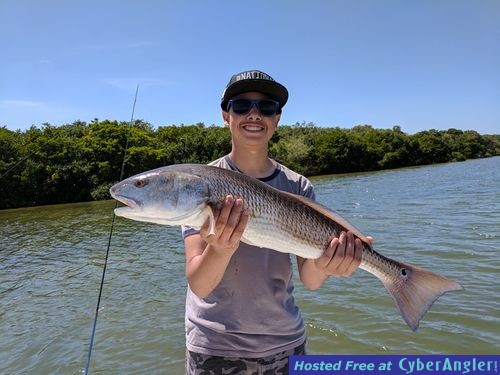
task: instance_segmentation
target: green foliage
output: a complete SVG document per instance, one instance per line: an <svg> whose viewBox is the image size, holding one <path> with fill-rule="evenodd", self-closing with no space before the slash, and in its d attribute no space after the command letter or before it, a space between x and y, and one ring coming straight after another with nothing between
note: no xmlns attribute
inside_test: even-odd
<svg viewBox="0 0 500 375"><path fill-rule="evenodd" d="M111 199L111 196L109 192L110 187L114 184L109 182L98 186L98 187L92 190L90 194L93 200L102 200Z"/></svg>
<svg viewBox="0 0 500 375"><path fill-rule="evenodd" d="M138 119L132 123L95 119L88 124L79 120L59 127L44 123L40 129L34 126L23 132L14 132L0 126L0 208L83 201L109 198L109 187L120 179L121 166L125 156L124 177L161 166L178 163L207 163L229 153L231 148L231 137L228 128L213 126L207 127L202 123L183 126L162 126L156 130L147 122ZM470 159L491 156L500 154L500 135L481 135L477 132L452 129L445 131L430 130L411 135L404 134L398 126L388 129L375 129L369 125L359 125L350 130L338 128L320 128L311 123L300 123L290 126L279 126L270 143L270 155L285 165L304 175L312 175L372 170Z"/></svg>
<svg viewBox="0 0 500 375"><path fill-rule="evenodd" d="M313 142L314 134L316 129L309 127L296 127L283 126L278 128L278 130L271 141L269 151L271 156L293 170L302 174L314 174L315 171L311 171L310 167L315 164L312 163L313 153Z"/></svg>

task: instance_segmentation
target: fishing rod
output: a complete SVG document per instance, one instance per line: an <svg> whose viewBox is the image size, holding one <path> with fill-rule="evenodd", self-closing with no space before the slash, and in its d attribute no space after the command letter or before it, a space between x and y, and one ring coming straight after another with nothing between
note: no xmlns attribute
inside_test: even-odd
<svg viewBox="0 0 500 375"><path fill-rule="evenodd" d="M109 234L108 239L107 247L99 291L95 313L93 321L91 336L87 358L84 374L88 375L90 366L91 356L95 338L96 327L98 315L99 310L102 296L103 288L109 255L112 237L116 215L115 215L113 210L112 220ZM129 138L127 134L123 158L121 168L119 181L123 180L125 163L129 144ZM135 109L138 93L139 88L139 84L137 84L132 110L130 121L131 126L133 122ZM118 205L118 201L115 201L115 210Z"/></svg>

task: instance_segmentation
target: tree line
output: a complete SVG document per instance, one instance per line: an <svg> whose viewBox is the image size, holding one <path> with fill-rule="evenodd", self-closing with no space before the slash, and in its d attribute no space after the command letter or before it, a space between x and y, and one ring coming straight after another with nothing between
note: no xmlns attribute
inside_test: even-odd
<svg viewBox="0 0 500 375"><path fill-rule="evenodd" d="M45 124L39 128L34 126L24 131L13 131L0 126L0 208L5 208L96 200L109 198L108 188L119 179L125 150L127 146L124 168L126 176L161 166L180 163L207 163L229 153L231 146L229 129L217 126L206 126L202 123L190 125L172 125L155 128L143 120L137 120L132 123L96 119L88 123L79 121L59 126ZM374 170L439 163L500 155L500 135L482 135L473 130L465 131L451 128L445 131L429 130L410 135L405 133L396 125L391 129L376 129L369 125L360 125L350 129L317 127L312 122L292 125L280 125L270 142L270 153L273 158L306 176Z"/></svg>

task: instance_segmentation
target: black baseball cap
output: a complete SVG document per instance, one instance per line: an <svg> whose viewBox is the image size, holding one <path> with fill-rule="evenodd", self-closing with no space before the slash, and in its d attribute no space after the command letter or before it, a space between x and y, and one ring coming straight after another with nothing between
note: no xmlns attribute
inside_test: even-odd
<svg viewBox="0 0 500 375"><path fill-rule="evenodd" d="M228 100L240 94L253 91L262 93L279 102L279 109L283 108L288 99L288 91L284 86L273 79L270 75L258 70L250 70L238 73L232 76L223 93L221 100L221 108L225 111L227 111Z"/></svg>

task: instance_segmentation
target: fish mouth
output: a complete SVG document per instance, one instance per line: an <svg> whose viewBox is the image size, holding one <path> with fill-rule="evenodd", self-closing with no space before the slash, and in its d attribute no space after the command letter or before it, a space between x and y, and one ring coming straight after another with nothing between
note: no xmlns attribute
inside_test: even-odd
<svg viewBox="0 0 500 375"><path fill-rule="evenodd" d="M132 198L124 196L117 195L113 195L112 193L113 198L122 203L126 205L126 207L120 207L121 210L126 209L135 209L140 207L140 203Z"/></svg>
<svg viewBox="0 0 500 375"><path fill-rule="evenodd" d="M129 217L132 215L136 215L136 214L139 210L140 206L139 202L138 202L131 198L122 196L114 196L112 197L121 203L125 204L125 206L117 207L115 207L114 212L115 215L121 217Z"/></svg>

